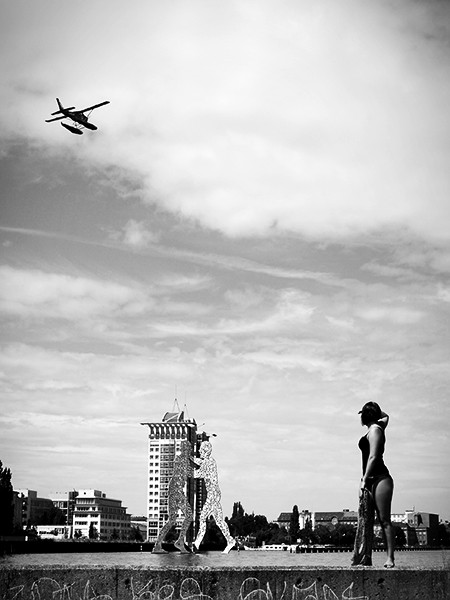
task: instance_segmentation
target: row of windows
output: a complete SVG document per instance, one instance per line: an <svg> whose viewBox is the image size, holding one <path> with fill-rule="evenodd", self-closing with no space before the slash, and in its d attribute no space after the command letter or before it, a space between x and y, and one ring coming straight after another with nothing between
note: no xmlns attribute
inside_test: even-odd
<svg viewBox="0 0 450 600"><path fill-rule="evenodd" d="M91 507L88 514L89 509L84 508L84 510L79 509L74 511L74 516L82 517L87 516L91 514L114 515L123 515L127 513L125 508L118 509L114 509L106 507Z"/></svg>
<svg viewBox="0 0 450 600"><path fill-rule="evenodd" d="M151 440L156 439L166 439L170 440L181 439L186 439L186 435L181 433L179 431L175 433L173 432L155 431L157 432L151 432L149 436Z"/></svg>
<svg viewBox="0 0 450 600"><path fill-rule="evenodd" d="M100 520L103 522L109 522L107 521L113 522L130 521L130 515L126 516L112 517L108 517L97 515L98 516L93 515L90 519L91 521L94 520ZM74 523L78 523L80 520L80 517L74 519ZM89 515L85 515L84 518L85 518ZM81 519L83 519L82 515Z"/></svg>
<svg viewBox="0 0 450 600"><path fill-rule="evenodd" d="M149 470L149 474L153 474L154 475L155 473L161 475L168 476L172 476L173 472L173 469L169 469L165 468L165 469L156 470L152 469ZM156 477L155 475L155 479L158 479L157 475ZM153 479L153 477L149 477L149 479Z"/></svg>

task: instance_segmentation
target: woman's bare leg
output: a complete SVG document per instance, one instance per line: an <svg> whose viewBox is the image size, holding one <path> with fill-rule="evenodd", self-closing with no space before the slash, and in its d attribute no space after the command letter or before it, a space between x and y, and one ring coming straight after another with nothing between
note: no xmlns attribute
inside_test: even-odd
<svg viewBox="0 0 450 600"><path fill-rule="evenodd" d="M394 533L394 529L391 522L391 505L393 493L393 482L392 478L388 477L378 482L374 490L374 500L381 527L385 538L386 545L387 559L384 565L387 568L391 568L395 565L394 558L395 537Z"/></svg>

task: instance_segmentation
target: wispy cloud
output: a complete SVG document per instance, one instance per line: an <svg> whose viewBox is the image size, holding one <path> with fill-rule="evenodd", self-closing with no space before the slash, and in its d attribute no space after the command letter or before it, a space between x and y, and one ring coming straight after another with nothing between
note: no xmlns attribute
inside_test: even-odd
<svg viewBox="0 0 450 600"><path fill-rule="evenodd" d="M71 320L99 317L106 314L113 316L120 312L128 316L133 316L146 311L152 304L151 299L138 289L132 289L116 283L96 281L84 278L34 271L19 270L5 266L0 268L0 274L4 283L1 293L1 310L6 313L24 316L36 316L50 318L65 318Z"/></svg>
<svg viewBox="0 0 450 600"><path fill-rule="evenodd" d="M121 232L114 233L110 234L112 239L121 241L126 246L128 246L133 249L140 249L148 247L149 245L157 242L159 237L157 234L148 230L143 222L138 222L132 219L125 224L125 226Z"/></svg>
<svg viewBox="0 0 450 600"><path fill-rule="evenodd" d="M315 510L354 507L360 464L356 442L360 432L357 411L365 400L376 398L391 415L386 458L396 480L395 511L415 505L429 511L448 512L448 422L450 270L449 216L450 101L449 6L446 2L297 0L157 2L132 0L126 11L116 0L92 2L81 38L69 4L18 0L6 5L0 27L1 101L2 251L0 306L3 344L0 359L2 461L13 469L16 486L52 490L57 479L64 488L90 485L123 498L134 513L145 510L146 431L138 423L161 418L176 392L186 394L190 413L214 432L225 508L240 499L246 508L273 516L297 503ZM55 95L78 107L106 99L112 103L90 116L99 129L76 137L45 119L55 108ZM416 473L427 472L428 486L420 486ZM267 489L267 479L280 483L281 492Z"/></svg>
<svg viewBox="0 0 450 600"><path fill-rule="evenodd" d="M449 7L444 3L412 4L403 0L366 5L350 0L341 5L325 0L315 5L308 2L251 2L226 4L194 2L188 12L181 1L167 8L150 1L124 15L119 4L108 4L108 25L99 33L98 21L106 19L102 2L91 7L91 22L84 24L84 44L80 44L77 30L56 25L68 16L64 7L10 9L2 37L9 45L2 83L3 126L10 132L25 132L42 142L67 147L83 160L102 167L117 167L139 179L143 200L230 235L263 235L275 230L288 230L315 238L323 236L334 239L401 226L424 238L442 243L447 237L449 132L447 109L450 100L448 34ZM75 146L53 126L36 122L36 110L44 116L55 91L77 104L109 97L111 105L94 115L103 132ZM66 52L55 52L55 48L76 48L77 60L68 74ZM126 52L111 41L125 36L131 39ZM84 83L82 96L72 81L81 79ZM128 242L136 244L136 232L128 231ZM44 36L49 46L40 44ZM32 101L35 111L27 110Z"/></svg>

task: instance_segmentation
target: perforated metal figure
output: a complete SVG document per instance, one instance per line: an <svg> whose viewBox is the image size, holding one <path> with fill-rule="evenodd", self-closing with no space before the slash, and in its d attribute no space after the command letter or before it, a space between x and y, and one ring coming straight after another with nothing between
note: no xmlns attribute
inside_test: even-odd
<svg viewBox="0 0 450 600"><path fill-rule="evenodd" d="M193 511L185 492L186 483L188 478L193 476L193 472L191 450L191 444L186 440L182 440L180 447L180 454L175 458L173 468L173 473L168 486L168 520L160 531L152 553L165 553L162 547L163 541L170 530L176 523L179 511L185 517L181 526L178 538L174 543L175 547L182 553L189 553L185 546L186 540L186 533L193 519Z"/></svg>
<svg viewBox="0 0 450 600"><path fill-rule="evenodd" d="M200 467L194 473L194 477L204 479L207 494L205 503L200 514L200 527L196 538L193 544L195 549L198 550L205 534L207 521L211 515L226 539L227 545L223 553L228 553L236 543L235 539L230 534L227 524L224 519L221 503L221 493L218 482L218 477L216 461L211 455L212 451L212 444L208 441L203 441L200 447L200 458L192 458L193 462Z"/></svg>

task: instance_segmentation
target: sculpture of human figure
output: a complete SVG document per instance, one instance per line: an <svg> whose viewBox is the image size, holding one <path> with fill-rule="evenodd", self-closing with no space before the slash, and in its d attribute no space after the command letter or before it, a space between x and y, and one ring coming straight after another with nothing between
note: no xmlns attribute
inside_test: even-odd
<svg viewBox="0 0 450 600"><path fill-rule="evenodd" d="M212 451L212 444L208 441L203 441L200 447L200 458L192 458L193 462L200 468L194 472L194 477L204 479L206 490L206 499L200 515L200 525L198 533L193 545L196 551L199 548L205 533L207 520L212 516L226 539L227 545L223 552L226 554L235 546L236 540L231 536L228 526L224 519L221 503L221 493L218 482L218 477L216 461L211 455Z"/></svg>
<svg viewBox="0 0 450 600"><path fill-rule="evenodd" d="M183 440L180 445L180 454L175 458L173 468L173 473L168 486L168 520L160 531L152 553L165 553L166 551L162 548L162 544L167 534L176 523L179 511L185 516L177 539L174 543L175 547L182 553L186 553L190 552L185 547L187 531L193 520L193 511L185 492L185 486L188 478L193 476L193 472L191 450L191 445L187 440Z"/></svg>

